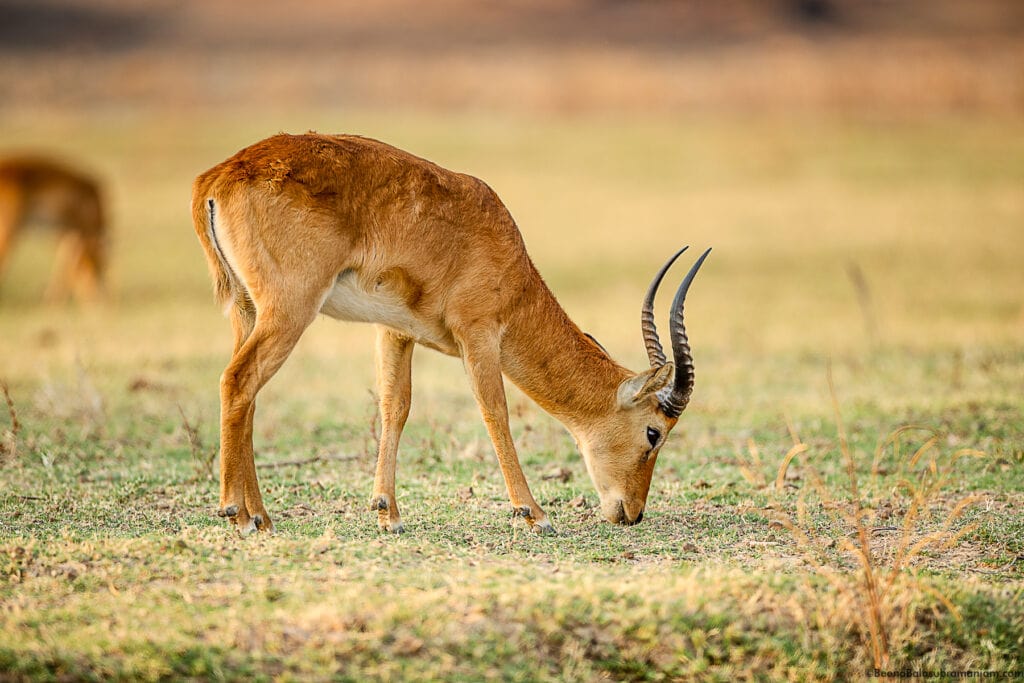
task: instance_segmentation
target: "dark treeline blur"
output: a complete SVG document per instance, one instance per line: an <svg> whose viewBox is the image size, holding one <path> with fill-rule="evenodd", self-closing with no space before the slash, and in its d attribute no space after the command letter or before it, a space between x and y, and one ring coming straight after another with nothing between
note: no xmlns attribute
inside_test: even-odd
<svg viewBox="0 0 1024 683"><path fill-rule="evenodd" d="M545 111L614 110L834 110L872 113L975 110L1020 112L1024 107L1024 4L1016 0L725 0L711 3L694 0L523 0L512 2L382 0L375 2L317 0L301 3L177 0L125 3L120 0L2 0L0 8L0 108L144 107L324 106L523 109Z"/></svg>

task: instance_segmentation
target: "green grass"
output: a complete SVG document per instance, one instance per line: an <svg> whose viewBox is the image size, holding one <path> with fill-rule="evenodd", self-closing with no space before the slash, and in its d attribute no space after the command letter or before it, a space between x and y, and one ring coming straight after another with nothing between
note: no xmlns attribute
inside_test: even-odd
<svg viewBox="0 0 1024 683"><path fill-rule="evenodd" d="M1019 121L991 119L878 122L711 119L540 119L470 115L458 118L316 111L305 116L9 118L0 129L2 146L55 145L108 176L115 227L111 301L95 309L39 306L51 255L45 234L27 237L0 282L0 379L7 381L19 428L0 410L0 679L383 679L626 680L774 678L847 680L873 667L862 587L864 568L844 543L858 526L842 515L852 496L827 378L830 368L870 533L872 566L884 577L904 537L915 542L936 531L964 497L977 496L950 527L967 533L947 547L937 542L912 558L884 599L890 643L888 668L1012 670L1024 648L1024 530L1018 510L1024 502L1024 269L1024 141ZM368 133L489 181L516 215L534 259L569 313L628 366L643 367L637 305L653 271L678 244L716 247L688 300L687 320L699 373L693 402L660 457L643 524L623 529L600 522L596 495L568 434L512 388L513 431L533 490L560 534L540 539L512 523L503 483L459 362L422 349L415 354L413 411L399 454L398 495L407 534L382 537L366 505L372 486L375 447L371 328L318 320L259 401L255 438L261 485L279 534L241 541L216 516L217 379L228 357L229 331L214 302L188 216L189 183L194 175L267 133L310 128ZM916 487L937 474L947 478L904 532ZM808 447L790 463L781 490L774 485L782 460L797 440ZM914 465L909 460L935 434L939 440ZM905 424L898 447L878 445ZM863 274L866 292L850 276L851 263ZM955 457L970 448L985 457Z"/></svg>

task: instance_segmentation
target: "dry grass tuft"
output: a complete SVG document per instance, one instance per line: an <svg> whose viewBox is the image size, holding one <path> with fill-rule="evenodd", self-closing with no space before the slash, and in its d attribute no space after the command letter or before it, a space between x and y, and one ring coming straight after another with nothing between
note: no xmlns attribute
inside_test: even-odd
<svg viewBox="0 0 1024 683"><path fill-rule="evenodd" d="M808 466L810 486L832 528L846 532L823 543L815 540L815 526L808 504L808 489L802 490L796 505L796 519L783 514L778 521L794 535L808 563L835 591L817 599L835 601L831 611L835 619L851 624L876 669L891 666L894 656L913 642L919 610L926 608L937 614L941 607L959 622L960 614L955 605L918 573L929 551L947 551L979 526L975 523L955 525L980 498L972 494L961 498L931 532L923 529L935 524L928 513L940 502L940 496L960 458L986 456L974 449L958 449L939 466L940 456L934 452L940 437L932 435L905 460L906 474L892 491L893 497L902 494L902 522L898 525L884 523L893 515L891 501L877 501L860 486L856 462L842 418L829 365L828 380L842 460L847 477L847 494L841 499L834 496L818 473ZM900 458L901 435L921 427L904 426L891 433L878 445L872 466L872 478L876 478L883 452L891 446L896 462ZM808 450L806 444L796 443L781 463L775 487L780 490L793 457ZM852 570L834 567L824 550L834 548L854 562ZM895 543L879 542L887 533L898 533ZM927 466L918 467L927 454Z"/></svg>

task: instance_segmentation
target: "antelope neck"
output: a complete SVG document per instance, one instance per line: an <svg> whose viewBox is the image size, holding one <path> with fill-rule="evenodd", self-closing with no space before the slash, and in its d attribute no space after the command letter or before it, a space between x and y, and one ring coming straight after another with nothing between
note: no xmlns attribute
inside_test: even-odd
<svg viewBox="0 0 1024 683"><path fill-rule="evenodd" d="M633 374L612 359L570 319L538 274L534 271L538 285L530 289L506 323L502 341L502 369L507 377L544 409L572 430L615 409L619 384Z"/></svg>

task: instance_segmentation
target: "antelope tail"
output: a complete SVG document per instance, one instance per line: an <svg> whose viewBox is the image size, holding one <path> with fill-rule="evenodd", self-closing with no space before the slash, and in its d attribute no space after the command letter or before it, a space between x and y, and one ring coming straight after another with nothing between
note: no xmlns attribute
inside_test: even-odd
<svg viewBox="0 0 1024 683"><path fill-rule="evenodd" d="M242 290L232 273L225 257L218 244L215 229L215 218L216 206L213 199L202 197L200 192L195 192L192 203L192 217L196 234L204 251L213 283L215 297L219 305L224 308L237 299Z"/></svg>

